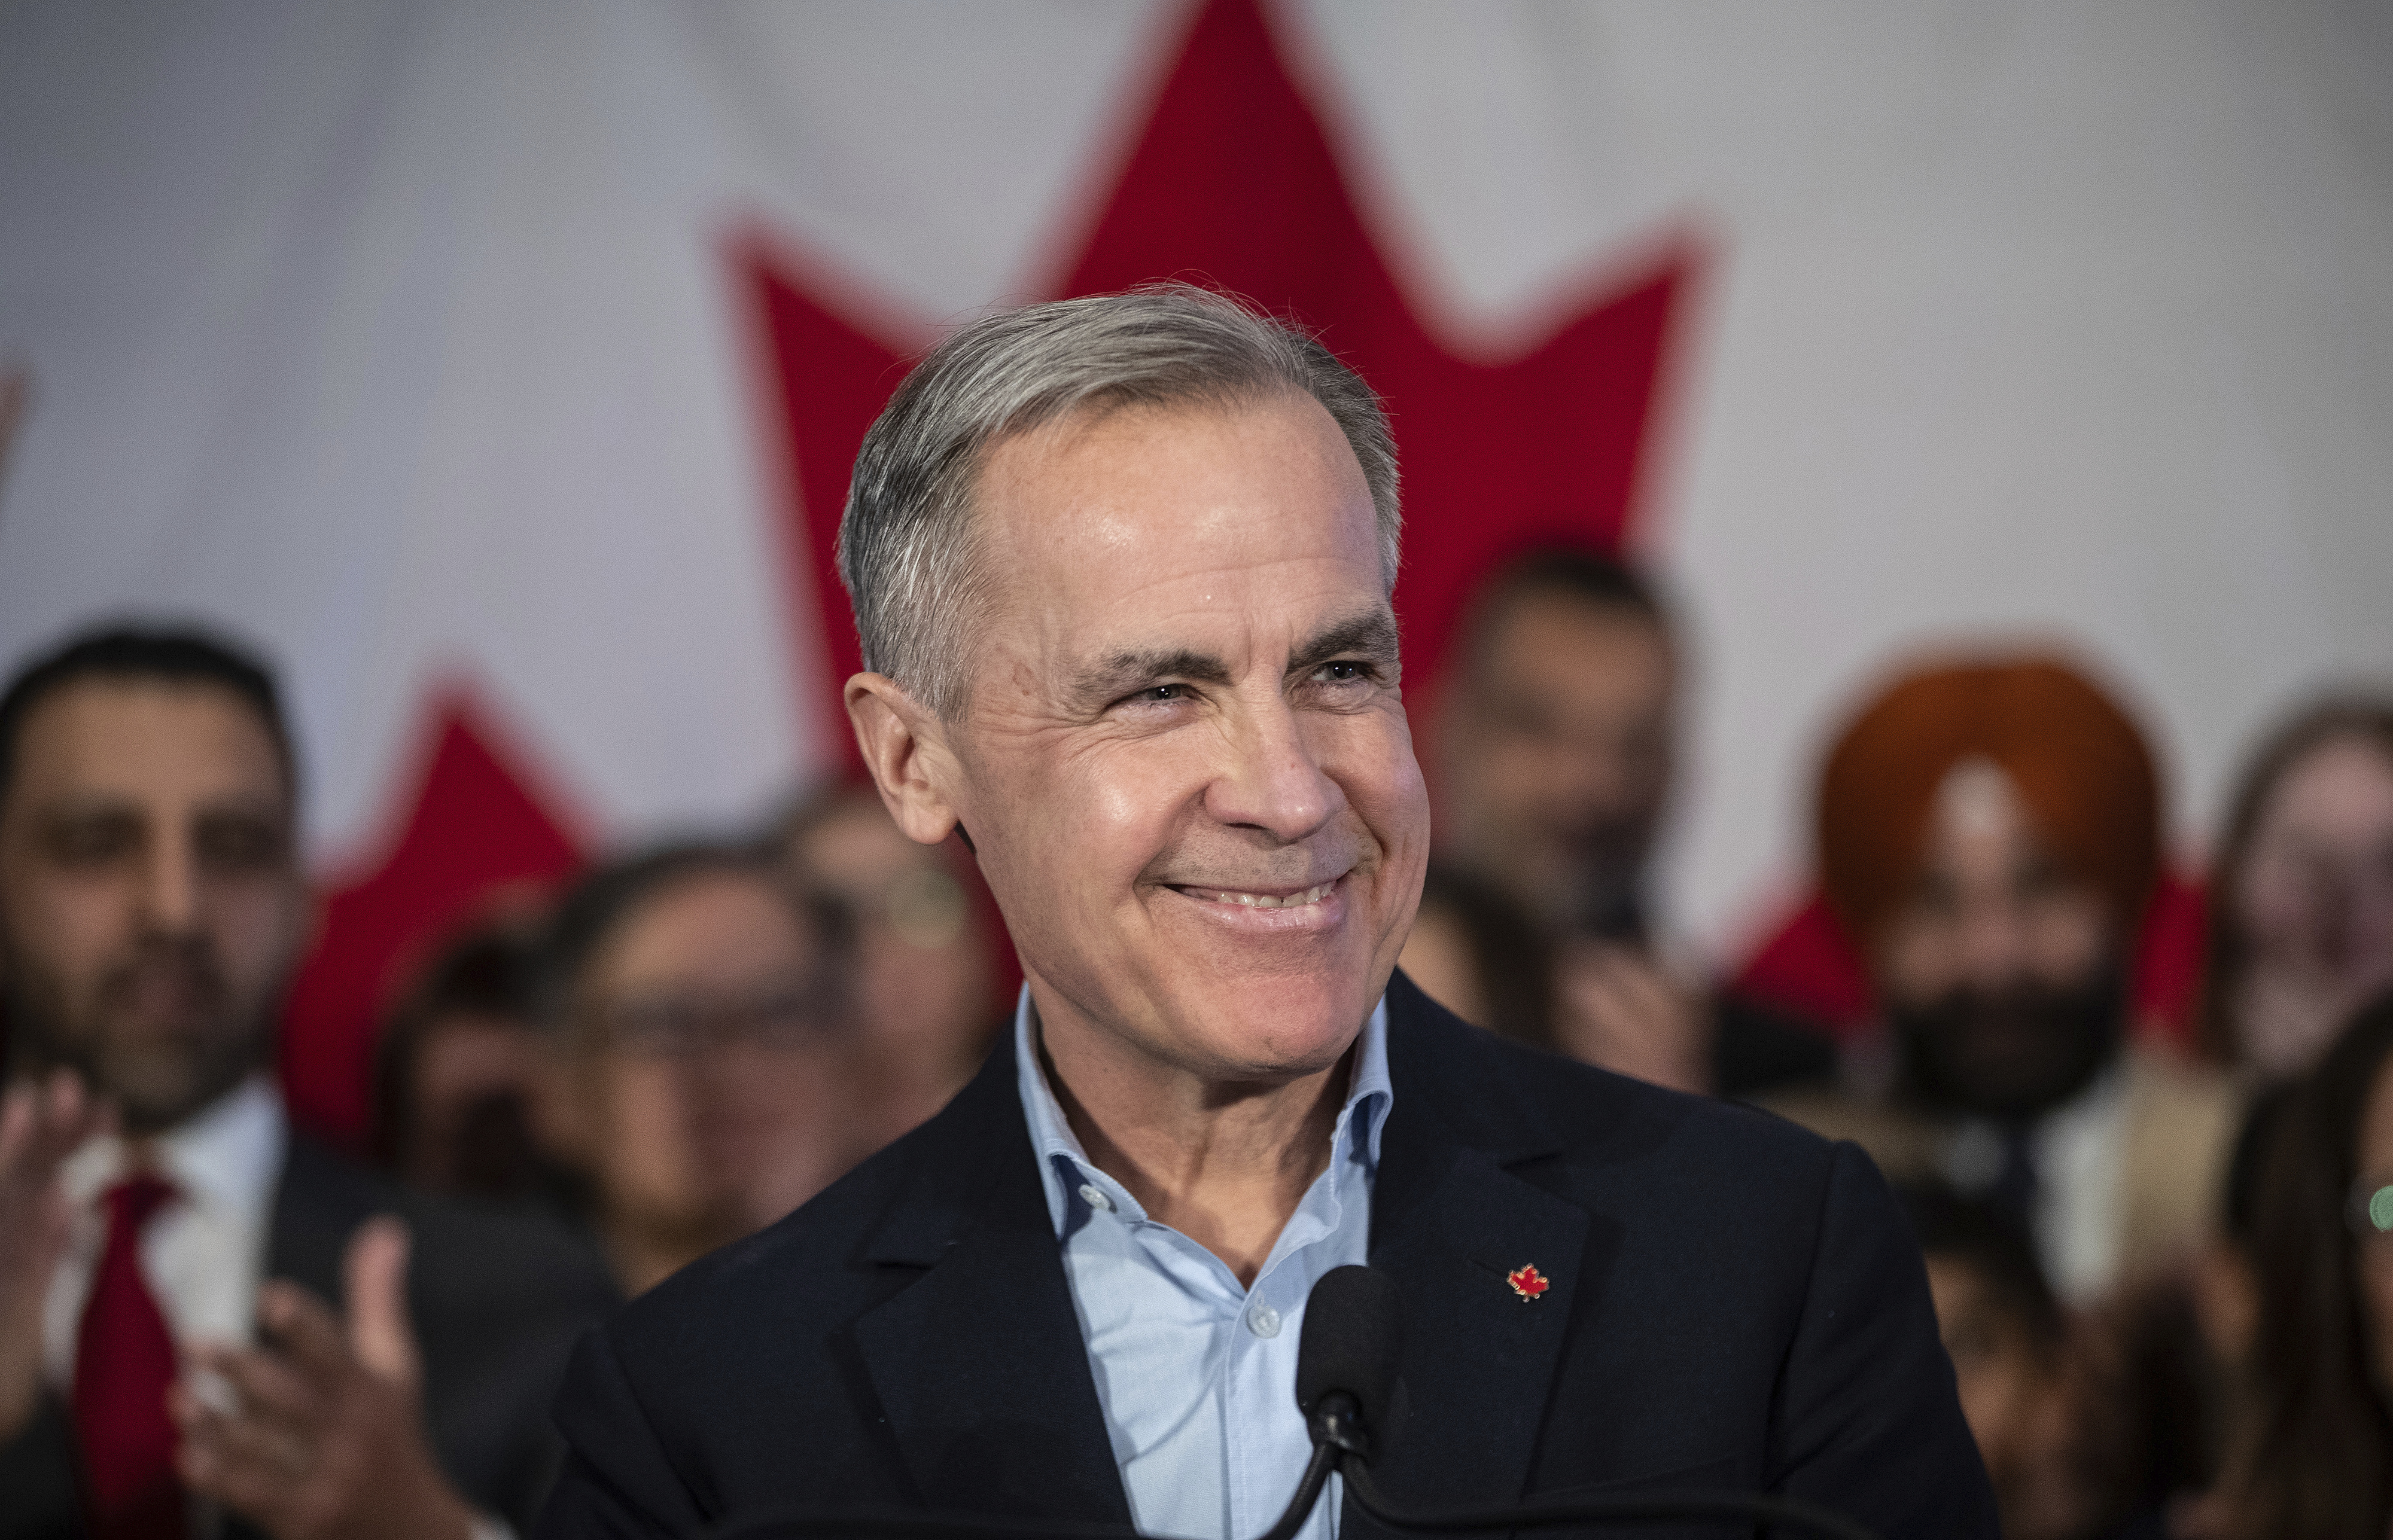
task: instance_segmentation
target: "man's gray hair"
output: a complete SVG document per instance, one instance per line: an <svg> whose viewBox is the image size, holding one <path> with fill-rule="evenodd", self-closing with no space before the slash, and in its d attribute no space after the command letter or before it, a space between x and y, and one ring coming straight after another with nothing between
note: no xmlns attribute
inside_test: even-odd
<svg viewBox="0 0 2393 1540"><path fill-rule="evenodd" d="M838 543L839 568L854 606L865 668L886 675L942 717L952 717L965 703L967 630L991 596L970 522L974 486L987 450L1001 440L1079 413L1145 407L1231 408L1279 396L1307 395L1327 409L1356 457L1376 512L1383 581L1392 592L1398 566L1401 522L1396 452L1384 413L1373 391L1313 336L1228 296L1178 282L1111 294L1031 306L981 319L939 344L910 372L864 438L855 466Z"/></svg>

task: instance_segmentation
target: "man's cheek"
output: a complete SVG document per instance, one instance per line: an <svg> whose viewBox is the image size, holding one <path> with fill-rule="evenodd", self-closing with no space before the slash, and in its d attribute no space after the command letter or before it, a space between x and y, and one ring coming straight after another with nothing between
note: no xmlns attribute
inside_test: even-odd
<svg viewBox="0 0 2393 1540"><path fill-rule="evenodd" d="M1397 742L1367 744L1370 752L1347 761L1356 768L1353 775L1340 777L1346 786L1348 798L1392 856L1399 857L1417 847L1425 847L1430 829L1431 809L1426 783L1407 744L1400 738Z"/></svg>
<svg viewBox="0 0 2393 1540"><path fill-rule="evenodd" d="M279 884L272 887L246 886L223 895L216 907L215 923L210 926L211 936L228 972L227 984L247 998L270 992L280 985L302 939L305 907L290 891Z"/></svg>
<svg viewBox="0 0 2393 1540"><path fill-rule="evenodd" d="M1186 757L1157 752L1148 745L1131 746L1079 767L1080 773L1060 779L1054 788L1062 813L1061 855L1068 871L1085 868L1121 890L1158 854L1171 813L1203 787L1203 777Z"/></svg>
<svg viewBox="0 0 2393 1540"><path fill-rule="evenodd" d="M136 940L132 903L121 884L92 881L61 881L44 884L45 890L13 911L31 922L10 943L27 974L42 982L73 1019L85 1019L94 1007L110 964L130 955Z"/></svg>

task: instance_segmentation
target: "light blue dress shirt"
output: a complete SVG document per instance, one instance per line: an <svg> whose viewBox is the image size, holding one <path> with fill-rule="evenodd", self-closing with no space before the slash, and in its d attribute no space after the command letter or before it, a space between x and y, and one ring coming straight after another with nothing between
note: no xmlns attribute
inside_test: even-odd
<svg viewBox="0 0 2393 1540"><path fill-rule="evenodd" d="M1087 1160L1044 1076L1027 987L1015 1019L1019 1089L1098 1394L1135 1525L1147 1533L1203 1540L1251 1540L1278 1518L1302 1474L1312 1448L1294 1398L1295 1366L1306 1299L1315 1280L1334 1267L1366 1261L1372 1190L1393 1091L1387 1070L1385 1000L1375 1007L1359 1038L1349 1094L1337 1119L1328 1166L1307 1191L1249 1289L1209 1250L1147 1214L1127 1190ZM1335 1476L1297 1540L1335 1540L1341 1490Z"/></svg>

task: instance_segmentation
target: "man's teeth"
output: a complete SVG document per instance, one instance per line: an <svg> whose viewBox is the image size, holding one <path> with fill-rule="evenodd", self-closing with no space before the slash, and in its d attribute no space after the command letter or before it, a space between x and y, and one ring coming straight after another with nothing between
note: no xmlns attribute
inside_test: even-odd
<svg viewBox="0 0 2393 1540"><path fill-rule="evenodd" d="M1260 908L1279 908L1303 907L1324 900L1336 885L1334 880L1292 894L1283 896L1235 891L1196 889L1192 891L1196 895L1211 902L1227 903Z"/></svg>

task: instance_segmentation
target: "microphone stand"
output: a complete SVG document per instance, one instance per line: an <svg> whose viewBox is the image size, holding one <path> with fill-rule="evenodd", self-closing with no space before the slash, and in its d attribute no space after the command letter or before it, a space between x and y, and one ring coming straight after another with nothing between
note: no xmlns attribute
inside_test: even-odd
<svg viewBox="0 0 2393 1540"><path fill-rule="evenodd" d="M1291 1540L1306 1522L1329 1476L1336 1468L1342 1451L1327 1442L1317 1440L1297 1489L1280 1517L1258 1540Z"/></svg>

